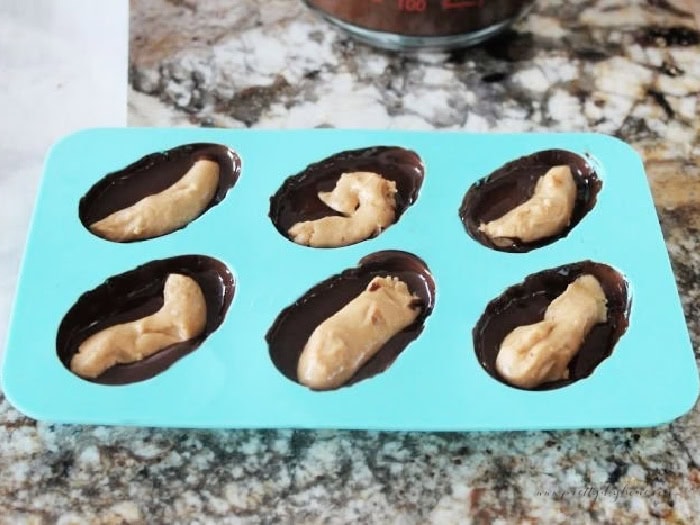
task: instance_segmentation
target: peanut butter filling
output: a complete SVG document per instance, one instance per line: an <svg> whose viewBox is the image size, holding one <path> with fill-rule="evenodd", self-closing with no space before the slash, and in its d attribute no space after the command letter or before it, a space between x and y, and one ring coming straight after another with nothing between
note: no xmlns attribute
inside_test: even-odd
<svg viewBox="0 0 700 525"><path fill-rule="evenodd" d="M320 192L318 196L327 206L344 215L325 217L315 220L301 222L292 226L288 232L294 242L312 247L333 247L344 246L356 243L376 235L395 221L395 195L397 191L395 182L387 180L373 172L352 172L342 174L332 192Z"/></svg>
<svg viewBox="0 0 700 525"><path fill-rule="evenodd" d="M539 179L535 187L532 197L499 218L479 226L479 230L484 233L498 245L498 239L516 239L526 243L532 242L559 234L569 225L576 200L577 187L569 166L565 165L553 167Z"/></svg>
<svg viewBox="0 0 700 525"><path fill-rule="evenodd" d="M606 296L598 280L591 275L586 274L573 281L562 294L550 303L541 322L516 328L506 336L501 345L496 361L496 368L506 381L515 386L530 389L547 382L568 379L568 365L579 349L589 332L596 324L607 322L607 301Z"/></svg>
<svg viewBox="0 0 700 525"><path fill-rule="evenodd" d="M420 313L420 308L415 305L416 297L409 290L407 284L397 278L387 277L376 277L370 282L365 290L341 309L318 326L309 338L300 357L297 370L299 382L313 389L330 389L340 387L351 378L363 364L376 354L387 341L396 334L413 323Z"/></svg>
<svg viewBox="0 0 700 525"><path fill-rule="evenodd" d="M163 294L164 303L161 309L153 315L128 323L112 326L90 336L80 345L77 353L72 357L70 365L72 371L83 377L95 378L116 364L125 364L140 361L171 345L189 340L201 334L205 329L207 317L207 307L203 293L196 281L189 277L179 274L170 274L165 282Z"/></svg>
<svg viewBox="0 0 700 525"><path fill-rule="evenodd" d="M198 160L176 183L159 193L143 198L130 207L119 210L104 218L90 225L90 230L101 237L118 242L141 240L163 235L179 229L198 217L207 207L213 199L219 183L219 164L210 160Z"/></svg>

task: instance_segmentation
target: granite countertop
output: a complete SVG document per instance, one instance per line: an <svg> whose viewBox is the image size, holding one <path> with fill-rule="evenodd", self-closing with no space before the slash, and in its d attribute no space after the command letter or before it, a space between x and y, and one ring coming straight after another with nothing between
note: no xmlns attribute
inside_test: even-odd
<svg viewBox="0 0 700 525"><path fill-rule="evenodd" d="M590 0L541 2L516 30L482 47L452 53L403 56L370 50L333 31L294 0L214 0L203 4L192 0L131 0L129 120L132 125L188 125L242 127L354 127L488 131L596 131L617 135L632 144L643 156L678 283L695 350L700 342L700 111L700 38L691 0ZM693 523L700 512L700 412L697 408L670 425L652 429L488 434L444 434L310 431L195 431L63 426L35 422L20 415L0 395L0 523L428 523L647 522L661 519L674 523Z"/></svg>

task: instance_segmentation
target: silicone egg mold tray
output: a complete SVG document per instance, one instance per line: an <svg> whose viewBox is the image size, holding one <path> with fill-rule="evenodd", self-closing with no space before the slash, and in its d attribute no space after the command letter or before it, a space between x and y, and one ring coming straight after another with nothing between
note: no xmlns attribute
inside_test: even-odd
<svg viewBox="0 0 700 525"><path fill-rule="evenodd" d="M698 395L698 375L671 267L640 158L628 145L608 136L589 134L537 134L495 135L431 132L322 130L282 131L191 129L99 129L80 132L61 140L48 155L20 276L2 374L4 392L12 404L32 418L65 423L223 428L337 428L434 431L458 431L650 426L666 422L690 410ZM109 385L83 380L66 367L57 354L57 334L62 320L83 293L100 287L109 278L154 261L185 255L209 256L226 266L235 280L235 293L221 325L198 347L150 379L121 385ZM386 250L401 250L424 261L435 283L434 307L421 332L385 371L345 388L315 392L286 377L273 363L265 336L279 314L317 284L358 264L363 257ZM612 351L588 377L561 388L529 392L507 386L487 373L475 353L472 332L489 302L533 273L584 260L610 265L625 277L630 297L629 326ZM403 147L418 154L424 163L425 177L414 203L407 207L398 221L375 238L342 248L318 249L297 245L281 235L269 217L270 199L288 177L323 159L343 151L383 145ZM210 143L228 147L242 159L240 177L217 204L179 231L141 242L114 243L92 234L79 220L79 201L97 181L145 156L191 143ZM470 186L513 159L548 149L562 149L585 157L603 182L595 205L565 237L525 253L508 253L483 246L466 233L458 211Z"/></svg>

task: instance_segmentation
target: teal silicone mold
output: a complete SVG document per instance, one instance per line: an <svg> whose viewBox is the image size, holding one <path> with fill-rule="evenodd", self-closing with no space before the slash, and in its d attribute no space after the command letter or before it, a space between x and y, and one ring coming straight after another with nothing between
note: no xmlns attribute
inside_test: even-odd
<svg viewBox="0 0 700 525"><path fill-rule="evenodd" d="M690 410L698 395L698 375L669 260L640 158L628 145L608 136L589 134L482 135L458 133L330 130L278 131L191 129L103 129L82 131L59 142L48 156L18 285L2 374L5 395L19 410L36 419L67 423L224 428L292 427L455 431L649 426L664 423ZM56 356L55 337L61 319L82 293L100 285L106 279L149 261L183 254L204 254L225 262L236 276L236 294L224 323L202 346L150 381L114 387L83 381L65 368ZM348 388L315 393L287 379L273 366L263 337L279 312L319 281L354 265L366 254L387 249L406 250L425 260L437 284L436 305L421 334L386 372ZM471 331L489 301L531 273L585 259L611 264L628 278L632 299L630 326L612 353L590 377L564 388L539 393L512 389L491 378L480 366L472 346ZM396 224L376 238L345 248L320 250L294 245L277 232L268 217L269 198L286 178L307 165L339 151L375 145L397 145L415 150L425 162L426 177L417 201ZM144 155L194 141L229 145L244 161L241 176L224 201L180 231L149 241L126 244L111 243L90 234L78 220L78 202L94 182ZM554 147L590 156L604 184L596 206L566 238L526 254L496 253L468 237L457 214L462 199L471 184L516 157Z"/></svg>

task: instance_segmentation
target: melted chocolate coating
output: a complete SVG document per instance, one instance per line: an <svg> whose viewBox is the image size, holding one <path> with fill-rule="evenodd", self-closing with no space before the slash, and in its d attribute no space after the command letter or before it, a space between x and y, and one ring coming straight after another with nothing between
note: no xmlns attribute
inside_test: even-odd
<svg viewBox="0 0 700 525"><path fill-rule="evenodd" d="M395 1L373 2L369 0L307 0L308 4L321 12L357 26L373 30L408 36L443 36L460 34L487 28L499 23L511 21L520 15L526 7L531 4L533 0L474 0L470 1L458 0L429 0L422 2L413 2L416 6L412 9L408 5L402 9Z"/></svg>
<svg viewBox="0 0 700 525"><path fill-rule="evenodd" d="M204 332L194 339L172 345L139 362L115 365L96 378L87 380L102 384L117 385L132 383L149 379L169 368L173 363L199 347L205 339L221 325L233 298L235 287L234 279L227 267L216 259L199 255L185 255L147 263L127 272L112 277L96 288L83 294L62 320L57 334L56 349L59 358L66 368L70 370L70 361L82 342L92 335L114 325L128 323L153 314L162 307L164 282L169 274L176 273L186 275L196 280L204 295L207 306L207 320Z"/></svg>
<svg viewBox="0 0 700 525"><path fill-rule="evenodd" d="M386 370L411 341L417 338L422 331L426 318L431 314L435 299L435 283L425 263L414 255L399 251L381 251L362 258L358 267L346 270L314 286L299 299L280 313L266 335L271 359L280 372L293 381L298 382L297 373L298 360L308 340L315 328L338 311L365 290L370 281L377 276L390 276L398 278L406 283L410 291L418 297L422 310L414 323L393 337L367 362L357 372L344 386L348 386L369 378Z"/></svg>
<svg viewBox="0 0 700 525"><path fill-rule="evenodd" d="M596 204L597 196L602 187L602 183L591 165L582 157L574 153L563 150L545 150L511 161L471 186L464 198L459 213L460 217L469 235L480 243L498 251L523 253L550 244L567 235ZM479 231L479 225L499 218L532 197L537 182L551 167L568 164L577 186L577 196L569 226L558 234L529 243L523 243L516 239L499 239L498 245L484 233Z"/></svg>
<svg viewBox="0 0 700 525"><path fill-rule="evenodd" d="M583 261L543 271L529 276L523 282L509 288L500 296L490 302L472 332L474 347L480 364L492 377L510 386L496 369L496 360L502 341L515 327L537 323L543 320L545 311L551 302L565 291L568 285L583 274L591 274L600 282L607 299L607 321L594 326L569 364L569 379L546 383L533 390L548 390L562 387L589 376L601 362L611 354L615 345L628 328L631 303L627 283L623 276L610 266L590 261Z"/></svg>
<svg viewBox="0 0 700 525"><path fill-rule="evenodd" d="M150 154L116 172L110 173L93 185L79 203L79 217L83 225L89 230L90 225L122 209L130 207L146 197L162 192L177 182L199 160L212 160L218 163L220 169L218 187L212 200L204 212L221 202L225 197L229 189L233 187L239 177L241 169L241 161L238 155L226 146L214 144L198 143L179 146L165 152Z"/></svg>
<svg viewBox="0 0 700 525"><path fill-rule="evenodd" d="M424 178L424 167L421 159L415 152L399 147L378 146L339 153L309 166L300 173L289 177L271 198L269 215L274 225L283 236L289 238L288 229L300 222L341 214L326 206L318 197L318 193L332 190L343 173L362 171L374 172L386 179L395 182L397 187L395 224L404 212L416 200Z"/></svg>

